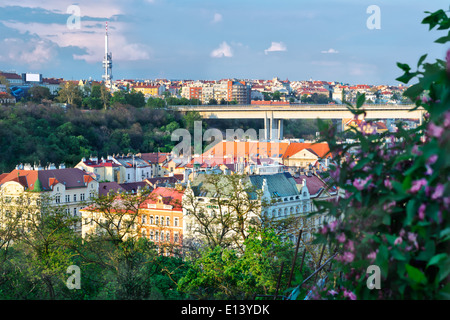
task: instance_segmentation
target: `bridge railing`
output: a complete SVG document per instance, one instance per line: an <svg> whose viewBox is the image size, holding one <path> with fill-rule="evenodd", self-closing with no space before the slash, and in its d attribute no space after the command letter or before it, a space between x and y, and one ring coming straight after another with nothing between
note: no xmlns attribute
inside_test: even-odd
<svg viewBox="0 0 450 320"><path fill-rule="evenodd" d="M216 110L220 109L224 110L228 109L232 110L241 109L266 110L270 109L274 110L297 109L314 109L318 108L335 109L347 109L347 106L343 104L301 104L279 105L262 105L244 104L239 105L171 105L167 107L174 109L180 109L203 110ZM406 109L411 109L416 106L413 104L364 104L362 108L373 109L383 109L390 110L398 108L403 110Z"/></svg>

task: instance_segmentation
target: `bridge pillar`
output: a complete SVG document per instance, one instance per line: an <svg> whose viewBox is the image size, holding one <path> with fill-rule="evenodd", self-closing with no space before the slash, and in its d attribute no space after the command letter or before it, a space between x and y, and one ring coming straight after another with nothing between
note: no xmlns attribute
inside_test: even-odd
<svg viewBox="0 0 450 320"><path fill-rule="evenodd" d="M267 116L267 112L265 112L264 125L264 140L266 140L266 141L270 139L270 133L269 124L269 120Z"/></svg>
<svg viewBox="0 0 450 320"><path fill-rule="evenodd" d="M278 140L282 140L283 138L283 119L278 119Z"/></svg>

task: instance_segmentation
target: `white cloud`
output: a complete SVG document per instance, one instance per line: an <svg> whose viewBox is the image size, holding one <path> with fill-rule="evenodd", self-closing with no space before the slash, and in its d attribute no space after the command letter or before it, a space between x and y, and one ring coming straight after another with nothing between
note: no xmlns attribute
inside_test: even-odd
<svg viewBox="0 0 450 320"><path fill-rule="evenodd" d="M222 15L218 13L215 13L212 21L213 23L217 23L222 21L223 19Z"/></svg>
<svg viewBox="0 0 450 320"><path fill-rule="evenodd" d="M81 17L110 18L115 15L124 14L126 10L127 3L123 2L107 0L85 1L81 0L78 4L75 1L75 5L79 6ZM67 8L74 4L74 0L48 0L44 1L28 0L23 0L19 1L15 0L2 0L0 6L0 7L13 6L18 6L28 8L41 8L54 13L67 14Z"/></svg>
<svg viewBox="0 0 450 320"><path fill-rule="evenodd" d="M340 52L332 48L330 48L330 49L322 51L321 52L321 53L328 54L336 54Z"/></svg>
<svg viewBox="0 0 450 320"><path fill-rule="evenodd" d="M0 61L18 61L25 62L30 69L38 70L42 65L47 64L53 61L57 53L55 44L49 41L41 39L33 39L25 41L23 39L13 38L6 38L1 41L0 45L3 49L0 53Z"/></svg>
<svg viewBox="0 0 450 320"><path fill-rule="evenodd" d="M40 38L56 44L60 47L69 47L71 46L80 48L86 51L86 54L73 54L74 60L84 60L89 63L96 63L102 60L104 55L104 43L105 27L97 21L82 20L80 29L74 29L70 30L65 24L54 24L28 23L5 21L2 23L7 27L15 29L22 33L29 33L37 35ZM146 45L135 43L129 43L128 38L122 33L127 27L122 23L114 22L113 25L108 24L109 34L109 49L113 54L113 61L123 61L146 60L150 58L150 48Z"/></svg>
<svg viewBox="0 0 450 320"><path fill-rule="evenodd" d="M217 58L226 57L232 57L233 55L233 53L231 47L224 41L219 47L211 52L211 57Z"/></svg>
<svg viewBox="0 0 450 320"><path fill-rule="evenodd" d="M286 45L282 42L272 42L270 47L264 51L267 56L268 52L287 51L287 49Z"/></svg>

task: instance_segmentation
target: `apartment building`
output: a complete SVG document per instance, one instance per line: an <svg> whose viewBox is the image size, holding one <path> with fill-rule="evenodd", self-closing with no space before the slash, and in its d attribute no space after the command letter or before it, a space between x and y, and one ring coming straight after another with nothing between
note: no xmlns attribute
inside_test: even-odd
<svg viewBox="0 0 450 320"><path fill-rule="evenodd" d="M2 174L0 177L0 193L1 197L11 204L15 203L15 199L25 194L29 195L32 199L37 200L45 196L50 199L52 205L60 205L66 212L76 217L81 217L80 210L98 193L99 185L97 181L89 174L77 168L62 168L56 169L53 165L46 168L26 164L19 166L14 170L9 173ZM81 231L81 224L76 225L76 231Z"/></svg>

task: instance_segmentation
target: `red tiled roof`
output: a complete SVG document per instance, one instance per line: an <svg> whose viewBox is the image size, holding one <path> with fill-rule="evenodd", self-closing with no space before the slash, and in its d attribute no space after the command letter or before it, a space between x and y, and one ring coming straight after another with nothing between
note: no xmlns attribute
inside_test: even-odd
<svg viewBox="0 0 450 320"><path fill-rule="evenodd" d="M148 204L153 204L157 203L158 196L162 196L164 204L168 204L172 205L175 209L180 210L182 209L182 199L184 192L172 188L160 187L156 187L152 192L150 196L141 206L141 208L148 208Z"/></svg>
<svg viewBox="0 0 450 320"><path fill-rule="evenodd" d="M76 168L68 168L64 169L42 170L19 170L15 169L5 176L2 174L3 178L0 182L0 185L10 181L17 181L29 190L33 190L38 177L42 186L42 190L46 191L50 190L52 186L58 183L64 184L66 188L82 188L86 186L86 183L93 181L92 177L81 170Z"/></svg>
<svg viewBox="0 0 450 320"><path fill-rule="evenodd" d="M302 150L305 149L311 150L313 152L318 156L321 158L325 157L325 156L329 150L329 147L327 143L291 143L288 147L286 151L283 155L283 158L291 157ZM328 158L331 155L327 155Z"/></svg>

